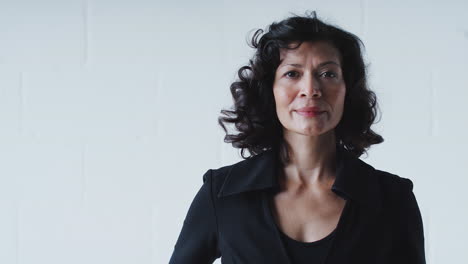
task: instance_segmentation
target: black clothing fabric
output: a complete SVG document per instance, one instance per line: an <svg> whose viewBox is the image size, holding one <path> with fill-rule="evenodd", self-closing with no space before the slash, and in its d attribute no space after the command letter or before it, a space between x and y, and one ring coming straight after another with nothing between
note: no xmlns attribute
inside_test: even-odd
<svg viewBox="0 0 468 264"><path fill-rule="evenodd" d="M277 231L278 230L285 247L286 251L288 254L291 264L315 264L324 263L325 258L328 251L331 245L336 233L336 228L327 236L317 241L311 242L303 242L297 241L291 238L281 231L276 224ZM348 209L347 202L340 217L339 222L343 220ZM270 202L269 206L272 218L274 219L271 203Z"/></svg>
<svg viewBox="0 0 468 264"><path fill-rule="evenodd" d="M292 264L314 264L323 263L329 248L336 232L336 229L333 231L323 239L316 241L310 243L297 241L291 238L285 234L280 230L280 235L282 239L287 253L289 257Z"/></svg>
<svg viewBox="0 0 468 264"><path fill-rule="evenodd" d="M268 196L270 192L279 190L278 173L279 159L273 150L268 150L262 153L228 166L207 170L203 176L203 184L194 198L189 208L169 262L171 264L199 264L212 263L220 257L223 264L267 263L272 264L293 264L282 241L280 232L272 218L268 206ZM388 172L376 169L350 153L342 147L337 146L337 157L336 178L330 190L347 200L347 212L339 222L323 263L330 264L358 263L363 264L426 264L425 255L423 225L421 214L414 194L412 181Z"/></svg>

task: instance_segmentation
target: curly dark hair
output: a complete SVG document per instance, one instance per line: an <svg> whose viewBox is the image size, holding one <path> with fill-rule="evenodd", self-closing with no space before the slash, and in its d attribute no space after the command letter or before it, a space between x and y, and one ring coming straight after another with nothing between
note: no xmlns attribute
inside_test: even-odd
<svg viewBox="0 0 468 264"><path fill-rule="evenodd" d="M249 64L240 68L237 73L239 79L230 85L230 89L234 103L233 110L221 110L221 114L225 115L218 118L218 124L227 132L223 142L230 143L236 148L241 148L241 156L245 159L250 157L244 157L245 149L249 150L251 156L259 154L264 151L270 149L279 150L282 162L288 162L289 158L287 147L283 138L282 126L276 114L275 102L272 88L276 70L280 63L280 49L295 49L304 41L326 41L335 47L340 53L342 60L342 67L346 88L343 115L339 123L335 128L336 144L350 151L354 156L359 157L373 144L378 144L384 141L382 137L370 128L376 119L378 109L376 95L367 86L366 69L360 48L365 46L357 36L344 30L326 23L317 18L316 11L304 16L294 15L279 22L270 24L266 33L261 29L256 30L250 41L249 46L256 49L253 58L249 60ZM238 134L228 134L225 124L234 124ZM289 47L294 42L300 43L295 47Z"/></svg>

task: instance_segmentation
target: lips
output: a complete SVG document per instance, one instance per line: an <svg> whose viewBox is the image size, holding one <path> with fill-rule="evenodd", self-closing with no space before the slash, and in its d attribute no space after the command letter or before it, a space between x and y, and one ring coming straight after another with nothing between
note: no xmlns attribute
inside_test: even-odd
<svg viewBox="0 0 468 264"><path fill-rule="evenodd" d="M296 109L296 111L301 112L323 112L323 110L318 107L304 107L302 108Z"/></svg>
<svg viewBox="0 0 468 264"><path fill-rule="evenodd" d="M321 110L319 107L304 107L296 110L296 112L300 115L307 117L315 117L320 115L326 112L326 111Z"/></svg>

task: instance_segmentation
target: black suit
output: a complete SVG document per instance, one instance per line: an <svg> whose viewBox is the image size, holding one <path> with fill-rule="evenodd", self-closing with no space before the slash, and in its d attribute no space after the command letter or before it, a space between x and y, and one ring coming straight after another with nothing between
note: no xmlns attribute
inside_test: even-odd
<svg viewBox="0 0 468 264"><path fill-rule="evenodd" d="M288 257L275 224L268 210L268 191L278 190L277 172L279 163L273 151L269 150L253 157L228 166L208 170L203 176L203 184L191 204L170 260L170 264L198 264L211 263L220 256L223 264L245 263L292 264ZM388 264L425 264L423 224L419 208L413 192L413 184L411 180L374 168L358 158L354 157L344 149L337 147L337 175L331 191L347 200L348 211L338 223L336 236L330 248L325 263Z"/></svg>

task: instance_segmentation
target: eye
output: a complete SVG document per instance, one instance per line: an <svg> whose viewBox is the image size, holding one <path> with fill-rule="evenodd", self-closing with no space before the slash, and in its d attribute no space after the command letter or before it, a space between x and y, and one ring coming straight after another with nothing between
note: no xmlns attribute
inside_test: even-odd
<svg viewBox="0 0 468 264"><path fill-rule="evenodd" d="M335 73L332 71L327 71L320 74L321 77L331 78L335 78L337 77Z"/></svg>
<svg viewBox="0 0 468 264"><path fill-rule="evenodd" d="M296 71L289 71L285 73L284 76L286 76L290 78L294 78L298 76L298 72Z"/></svg>

